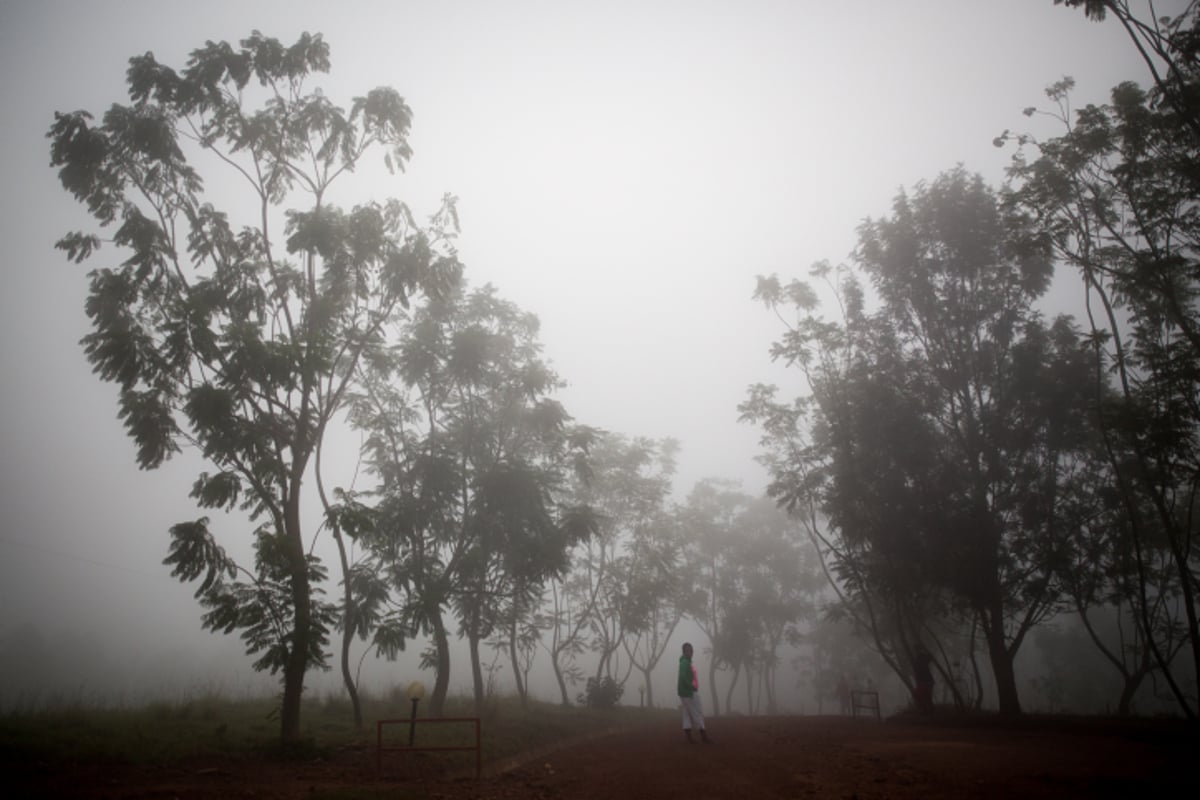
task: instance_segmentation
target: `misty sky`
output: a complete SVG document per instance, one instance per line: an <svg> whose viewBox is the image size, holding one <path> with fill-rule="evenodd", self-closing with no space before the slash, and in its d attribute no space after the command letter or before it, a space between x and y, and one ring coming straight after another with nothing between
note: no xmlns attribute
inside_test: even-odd
<svg viewBox="0 0 1200 800"><path fill-rule="evenodd" d="M115 390L92 375L77 341L88 331L83 310L87 269L103 266L111 248L81 267L69 263L52 245L66 231L91 225L84 211L57 184L44 137L56 110L103 110L124 100L127 58L148 50L176 68L206 39L238 41L255 28L290 45L301 31L321 32L331 47L332 72L313 81L340 105L378 85L395 86L414 110L411 165L404 175L363 171L341 204L397 196L425 216L445 192L457 194L463 229L459 247L472 286L487 283L541 319L546 353L570 387L559 397L578 421L628 434L681 441L677 495L707 476L737 479L757 494L766 481L753 461L758 433L737 421L736 407L750 382L781 379L766 354L779 326L751 297L756 273L802 274L816 259L845 260L861 218L886 214L897 190L961 162L998 185L1011 152L994 149L993 136L1031 124L1020 110L1044 100L1043 87L1069 73L1078 81L1077 102L1103 101L1113 84L1145 73L1116 22L1097 24L1048 0L974 0L734 2L189 2L0 0L0 163L4 262L0 346L0 635L28 621L55 635L114 637L119 647L186 648L201 654L239 649L199 630L199 607L162 565L170 524L199 516L186 497L198 463L185 457L152 474L137 472L133 446L116 420Z"/></svg>

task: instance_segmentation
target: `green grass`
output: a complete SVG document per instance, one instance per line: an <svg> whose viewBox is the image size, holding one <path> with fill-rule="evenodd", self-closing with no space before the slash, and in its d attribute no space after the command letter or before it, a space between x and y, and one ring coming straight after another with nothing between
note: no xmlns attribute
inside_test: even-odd
<svg viewBox="0 0 1200 800"><path fill-rule="evenodd" d="M303 741L285 752L280 749L276 699L230 700L217 695L205 695L177 703L156 703L141 708L119 709L76 707L34 711L11 711L0 714L0 751L6 760L114 761L135 764L168 764L193 757L219 754L231 756L313 757L347 746L375 748L377 719L407 719L412 706L400 691L383 696L363 698L364 729L355 729L350 702L342 694L308 698L301 714ZM670 716L670 712L621 708L602 710L563 707L533 701L523 710L515 697L490 699L481 717L483 759L485 763L502 762L570 739L609 730L652 723ZM417 724L416 746L466 745L474 741L472 724ZM447 717L476 716L468 698L450 698L443 715ZM407 745L408 725L385 726L385 745ZM420 707L418 717L427 716L426 708Z"/></svg>

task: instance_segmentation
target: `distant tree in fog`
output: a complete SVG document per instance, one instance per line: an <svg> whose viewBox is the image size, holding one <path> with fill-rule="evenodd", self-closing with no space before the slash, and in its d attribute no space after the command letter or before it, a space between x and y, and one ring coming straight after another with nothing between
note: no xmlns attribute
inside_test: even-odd
<svg viewBox="0 0 1200 800"><path fill-rule="evenodd" d="M743 418L764 428L762 460L773 476L768 492L778 498L811 541L835 599L825 610L827 624L849 623L908 688L912 688L911 662L918 642L924 640L935 654L942 652L938 631L970 629L950 592L933 581L925 552L924 522L942 515L940 477L932 467L935 446L917 408L903 395L890 390L884 382L862 385L867 376L879 377L886 371L902 382L911 373L895 353L891 364L850 371L848 354L833 336L838 329L810 317L797 323L809 334L823 336L822 349L805 368L813 393L790 400L779 400L777 387L756 385L741 407ZM828 403L840 403L842 418L854 421L854 445L861 453L880 453L880 457L858 458L836 470L831 457L832 436L820 413L819 397ZM835 474L841 477L843 495L859 498L858 524L879 535L846 535L826 510L834 494L831 484ZM858 285L844 276L834 294L845 309L860 303ZM811 290L796 282L787 288L796 303L806 304ZM813 269L815 277L828 278L828 268L823 264ZM850 425L845 426L841 436L851 436Z"/></svg>
<svg viewBox="0 0 1200 800"><path fill-rule="evenodd" d="M600 517L600 534L582 544L574 559L573 596L582 610L591 601L588 617L589 648L597 657L594 675L597 682L609 677L622 687L635 665L627 658L623 672L619 663L627 637L648 633L648 618L641 612L641 603L668 600L661 567L637 559L669 555L669 542L653 542L663 519L675 469L678 446L674 440L631 439L608 432L594 445L590 480L577 486L577 502L591 506Z"/></svg>
<svg viewBox="0 0 1200 800"><path fill-rule="evenodd" d="M131 59L127 77L131 104L111 106L98 125L88 112L57 113L50 132L52 160L64 188L84 204L116 251L107 265L92 271L86 310L92 326L82 345L97 374L119 388L119 416L136 445L138 466L155 469L183 446L195 447L215 468L197 478L192 495L203 508L246 511L254 523L255 565L240 568L218 543L207 516L173 526L167 563L182 581L198 580L206 628L240 632L259 669L283 673L281 736L287 742L300 737L300 704L306 670L324 664L327 634L336 610L320 596L326 569L308 551L300 500L327 426L344 406L355 366L385 349L390 324L422 293L437 295L454 286L460 271L445 224L420 230L400 202L366 203L347 212L328 203L327 193L339 175L367 166L364 157L378 148L389 170L407 162L410 109L393 89L377 88L351 101L349 114L307 83L309 75L329 69L329 48L320 36L304 34L289 48L256 32L236 46L211 42L194 52L182 72L160 63L149 53ZM240 191L249 214L236 221L205 198L205 175L223 190ZM103 240L97 233L73 232L57 243L77 263L98 255Z"/></svg>
<svg viewBox="0 0 1200 800"><path fill-rule="evenodd" d="M786 644L799 644L801 640L801 624L816 620L817 597L824 587L823 577L814 561L815 553L796 522L767 497L758 497L749 503L739 521L740 534L734 554L734 565L742 591L739 614L754 636L749 664L758 668L756 689L749 668L746 673L747 708L753 712L762 711L760 699L765 699L765 713L779 712L777 679L781 648Z"/></svg>
<svg viewBox="0 0 1200 800"><path fill-rule="evenodd" d="M453 610L469 648L476 705L482 706L485 688L480 646L491 636L503 638L520 696L525 697L520 648L541 602L546 581L567 572L571 548L594 532L597 524L587 507L568 504L567 482L575 473L586 473L592 431L572 425L565 409L551 396L561 383L541 357L537 319L487 288L449 292L417 312L401 332L398 347L364 367L363 392L355 401L352 421L369 435L366 444L370 468L380 477L378 519L365 543L393 592L394 607L383 621L377 642L384 645L406 632L431 634L436 678L430 706L439 713L449 680L449 632L444 614Z"/></svg>
<svg viewBox="0 0 1200 800"><path fill-rule="evenodd" d="M896 197L892 216L863 223L855 258L880 304L870 312L866 292L852 273L846 271L838 288L843 322L827 322L819 316L816 292L798 281L785 286L773 278L760 278L757 296L777 312L790 307L796 315L772 355L804 370L812 396L799 410L810 415L812 443L799 451L775 450L772 491L783 503L801 509L810 497L828 520L835 581L862 601L877 592L900 644L895 666L902 677L908 674L912 651L928 634L926 622L960 604L980 626L1004 713L1020 712L1013 660L1030 628L1060 607L1069 497L1085 474L1091 434L1087 400L1091 373L1071 323L1062 318L1047 326L1032 307L1053 274L1049 244L1022 216L1006 213L991 188L959 167ZM773 423L764 429L769 448L785 429L772 421L780 406L770 387L756 387L743 409L747 419ZM828 277L829 267L818 266L815 277Z"/></svg>
<svg viewBox="0 0 1200 800"><path fill-rule="evenodd" d="M574 479L569 496L573 507L589 509L596 521L595 534L581 541L571 553L571 573L549 582L547 602L538 612L538 626L543 632L543 646L548 652L563 706L571 703L568 687L586 677L580 658L589 651L596 655L592 681L599 686L608 678L622 688L637 660L649 658L645 645L653 624L659 632L671 617L660 568L672 557L669 530L663 527L666 499L670 489L677 447L673 440L628 439L615 433L601 432L589 449L588 470ZM652 615L643 614L646 602L664 601ZM631 646L636 648L622 668L620 658ZM642 645L629 645L628 637L642 637Z"/></svg>
<svg viewBox="0 0 1200 800"><path fill-rule="evenodd" d="M744 677L747 713L755 713L765 707L770 714L778 709L776 680L781 646L797 642L800 623L815 615L815 596L821 585L806 554L811 551L799 528L768 499L749 496L733 482L707 479L696 483L679 513L685 537L684 555L686 572L693 584L688 613L710 640L708 685L712 698L712 714L720 714L721 705L715 684L718 670L733 672L726 687L725 708L730 711L734 692Z"/></svg>
<svg viewBox="0 0 1200 800"><path fill-rule="evenodd" d="M697 483L688 494L682 514L682 523L687 533L688 545L685 555L688 573L695 582L689 614L709 640L707 686L711 699L711 714L716 717L722 712L716 679L718 671L742 663L738 651L749 642L741 642L737 633L728 631L727 626L732 620L734 608L740 597L731 563L733 554L731 546L736 535L736 520L750 499L736 483L726 480L706 479Z"/></svg>
<svg viewBox="0 0 1200 800"><path fill-rule="evenodd" d="M688 545L678 514L662 509L650 519L634 528L618 565L619 579L624 588L624 598L620 608L623 630L622 647L632 666L640 672L647 706L654 707L653 674L670 645L670 639L687 610L692 591L691 576L686 567L683 553Z"/></svg>

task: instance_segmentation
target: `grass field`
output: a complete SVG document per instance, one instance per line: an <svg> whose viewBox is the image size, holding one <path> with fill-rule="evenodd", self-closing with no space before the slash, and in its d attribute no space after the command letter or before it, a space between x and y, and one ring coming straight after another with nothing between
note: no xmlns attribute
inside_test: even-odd
<svg viewBox="0 0 1200 800"><path fill-rule="evenodd" d="M32 711L11 711L0 714L0 750L6 760L99 760L141 765L168 764L200 755L289 755L280 750L277 703L272 697L256 700L230 700L217 695L202 695L175 703L155 703L139 708L118 709L71 707ZM524 710L515 697L489 699L482 715L484 763L502 761L579 736L652 722L674 713L623 707L607 710L557 706L532 700ZM308 698L302 710L303 739L294 749L296 755L309 757L346 747L375 747L377 719L408 719L412 707L401 691L384 696L363 698L363 729L355 729L350 702L342 695ZM462 745L474 738L471 724L417 725L417 745ZM470 698L448 698L444 717L476 717ZM408 725L385 726L385 744L407 744ZM425 708L418 706L418 717L425 716Z"/></svg>

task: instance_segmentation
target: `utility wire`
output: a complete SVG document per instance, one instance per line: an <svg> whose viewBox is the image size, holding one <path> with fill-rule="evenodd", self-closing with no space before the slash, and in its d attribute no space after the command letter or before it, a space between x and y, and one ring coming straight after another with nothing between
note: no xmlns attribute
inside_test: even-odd
<svg viewBox="0 0 1200 800"><path fill-rule="evenodd" d="M134 574L142 577L158 579L159 575L153 575L133 568L61 551L39 544L25 540L4 536L0 536L0 544L4 544L16 546L61 558L73 560L118 571Z"/></svg>

